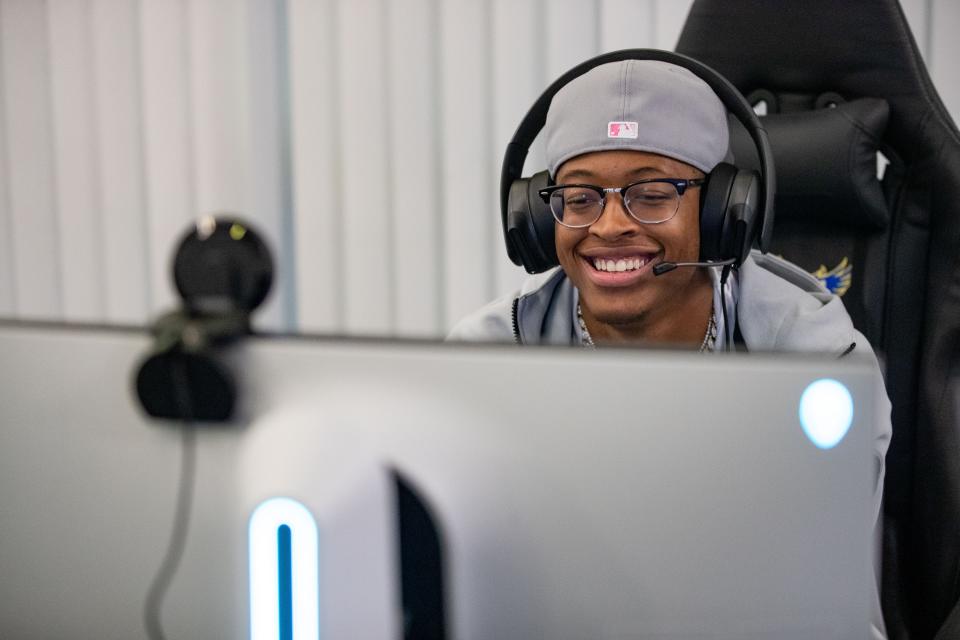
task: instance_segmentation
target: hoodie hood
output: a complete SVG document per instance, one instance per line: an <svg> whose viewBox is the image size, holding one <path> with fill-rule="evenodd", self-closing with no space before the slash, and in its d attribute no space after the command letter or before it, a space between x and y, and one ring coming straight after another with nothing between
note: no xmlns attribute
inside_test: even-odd
<svg viewBox="0 0 960 640"><path fill-rule="evenodd" d="M843 354L851 350L851 345L866 342L853 325L840 298L824 289L818 280L795 265L777 257L754 252L739 270L740 295L737 303L739 327L748 350L757 351L812 352Z"/></svg>

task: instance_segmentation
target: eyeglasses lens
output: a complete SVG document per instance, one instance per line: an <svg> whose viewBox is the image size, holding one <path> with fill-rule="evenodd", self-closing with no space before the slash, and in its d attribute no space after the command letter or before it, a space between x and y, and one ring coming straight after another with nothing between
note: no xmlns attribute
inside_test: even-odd
<svg viewBox="0 0 960 640"><path fill-rule="evenodd" d="M551 195L550 202L552 212L557 220L570 226L588 226L594 223L599 217L603 207L603 199L600 194L589 188L569 187L555 191Z"/></svg>
<svg viewBox="0 0 960 640"><path fill-rule="evenodd" d="M644 183L635 185L628 189L624 195L624 202L630 214L641 222L656 223L663 222L670 219L678 209L680 198L676 187L669 183Z"/></svg>

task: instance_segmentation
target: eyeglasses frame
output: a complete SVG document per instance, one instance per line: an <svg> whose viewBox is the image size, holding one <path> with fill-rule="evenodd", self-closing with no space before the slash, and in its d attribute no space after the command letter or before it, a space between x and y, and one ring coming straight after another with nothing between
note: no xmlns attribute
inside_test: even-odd
<svg viewBox="0 0 960 640"><path fill-rule="evenodd" d="M601 218L606 207L606 198L608 193L618 193L624 201L624 208L631 218L642 224L661 224L672 220L679 210L679 199L683 196L687 189L701 186L707 183L707 178L682 179L678 178L650 178L633 182L621 187L614 187L606 188L588 184L564 184L551 186L537 191L540 196L550 209L552 215L559 224L572 229L580 229L590 227ZM666 183L674 186L678 195L678 201L677 206L672 215L664 220L648 221L639 218L628 208L623 195L627 190L637 185L650 183ZM560 220L550 204L550 198L553 193L566 188L585 188L597 192L601 198L600 212L596 219L587 224L579 225L571 225Z"/></svg>

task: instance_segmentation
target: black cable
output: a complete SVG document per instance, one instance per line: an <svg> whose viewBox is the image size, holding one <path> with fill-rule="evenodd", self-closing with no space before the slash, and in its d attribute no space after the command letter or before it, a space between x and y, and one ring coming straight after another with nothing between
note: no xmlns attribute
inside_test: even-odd
<svg viewBox="0 0 960 640"><path fill-rule="evenodd" d="M174 397L182 419L181 464L173 525L167 549L162 562L149 588L144 602L143 621L148 637L152 640L165 640L161 622L161 610L164 598L181 561L184 551L192 504L196 472L196 431L192 422L193 412L186 361L181 353L170 353L171 373Z"/></svg>

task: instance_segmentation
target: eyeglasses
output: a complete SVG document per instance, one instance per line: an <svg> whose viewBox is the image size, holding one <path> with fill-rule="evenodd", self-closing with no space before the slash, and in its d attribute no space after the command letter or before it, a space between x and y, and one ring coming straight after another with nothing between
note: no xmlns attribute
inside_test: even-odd
<svg viewBox="0 0 960 640"><path fill-rule="evenodd" d="M619 188L606 188L584 184L558 185L539 190L539 195L548 204L557 222L569 228L582 228L590 226L600 219L604 209L607 193L619 193L629 214L637 221L644 224L658 224L669 221L675 216L679 208L680 199L688 188L698 187L706 183L705 179L656 178L638 181Z"/></svg>

